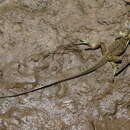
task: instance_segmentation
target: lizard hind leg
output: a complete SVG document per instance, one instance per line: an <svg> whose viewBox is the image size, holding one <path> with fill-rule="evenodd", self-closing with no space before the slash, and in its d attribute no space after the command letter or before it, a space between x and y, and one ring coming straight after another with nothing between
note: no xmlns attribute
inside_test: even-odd
<svg viewBox="0 0 130 130"><path fill-rule="evenodd" d="M129 56L124 56L124 57L121 64L117 65L115 69L114 75L116 76L124 70L128 70L126 69L127 67L130 63L130 58L127 57Z"/></svg>
<svg viewBox="0 0 130 130"><path fill-rule="evenodd" d="M118 68L118 64L116 63L122 62L122 56L109 56L105 58L107 59L105 60L109 61L112 67L113 71L113 76L115 76Z"/></svg>
<svg viewBox="0 0 130 130"><path fill-rule="evenodd" d="M89 46L84 50L94 50L98 48L101 48L102 55L106 54L104 53L107 52L107 48L105 43L103 42L99 42L91 44L91 43L85 40L80 40L80 43L78 44L73 44L76 45L82 45Z"/></svg>
<svg viewBox="0 0 130 130"><path fill-rule="evenodd" d="M122 58L124 57L120 56L107 56L106 59L108 62L118 63L122 62Z"/></svg>
<svg viewBox="0 0 130 130"><path fill-rule="evenodd" d="M82 44L87 45L89 47L84 50L90 50L88 49L94 50L100 48L101 48L101 51L103 55L104 55L107 50L106 44L103 42L99 42L91 44L88 42L82 41Z"/></svg>

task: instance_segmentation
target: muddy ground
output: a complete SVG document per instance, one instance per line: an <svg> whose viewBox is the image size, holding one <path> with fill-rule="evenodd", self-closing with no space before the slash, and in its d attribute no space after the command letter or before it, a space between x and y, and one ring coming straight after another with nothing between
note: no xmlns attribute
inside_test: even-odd
<svg viewBox="0 0 130 130"><path fill-rule="evenodd" d="M125 30L124 22L128 20L128 13L130 10L130 0L49 0L0 0L0 96L12 95L30 90L67 77L87 69L98 61L101 55L100 49L92 51L92 50L85 51L86 46L79 46L73 45L80 43L80 40L86 40L92 43L103 41L108 45L113 42L120 30ZM109 63L92 73L80 78L69 81L26 95L14 98L0 99L0 130L130 130L130 66L117 76L113 83L113 69ZM125 53L130 54L130 46Z"/></svg>

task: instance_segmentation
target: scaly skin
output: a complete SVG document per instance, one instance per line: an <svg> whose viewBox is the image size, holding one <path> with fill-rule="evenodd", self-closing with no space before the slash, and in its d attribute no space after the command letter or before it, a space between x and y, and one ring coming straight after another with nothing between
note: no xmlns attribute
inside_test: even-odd
<svg viewBox="0 0 130 130"><path fill-rule="evenodd" d="M85 75L90 73L96 70L107 63L108 62L113 62L115 63L120 62L122 61L122 57L121 56L125 51L128 45L130 37L129 35L125 36L127 35L122 35L122 36L114 40L116 41L107 48L106 47L104 43L99 43L91 45L91 44L83 42L83 44L87 44L90 50L91 49L95 49L99 47L101 47L103 55L99 61L95 65L83 72L82 72L79 74L69 77L65 79L60 80L47 85L43 86L39 88L36 88L36 89L21 93L13 95L6 96L0 97L1 98L8 98L15 97L23 95L34 92L38 90L39 90L50 87L57 84L67 81L77 78L78 78Z"/></svg>

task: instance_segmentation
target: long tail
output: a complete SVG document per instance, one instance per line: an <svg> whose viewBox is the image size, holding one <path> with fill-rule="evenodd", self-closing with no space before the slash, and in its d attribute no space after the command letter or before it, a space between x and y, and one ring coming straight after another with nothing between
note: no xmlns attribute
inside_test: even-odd
<svg viewBox="0 0 130 130"><path fill-rule="evenodd" d="M77 78L78 78L85 75L90 73L94 71L107 63L108 62L104 59L106 58L101 58L103 59L99 60L99 62L90 68L83 72L81 72L81 73L74 76L69 77L65 79L60 80L49 84L41 87L39 88L38 88L25 92L13 95L5 96L0 97L1 98L7 98L16 97L30 93L35 92L35 91L47 88L60 83L71 80Z"/></svg>

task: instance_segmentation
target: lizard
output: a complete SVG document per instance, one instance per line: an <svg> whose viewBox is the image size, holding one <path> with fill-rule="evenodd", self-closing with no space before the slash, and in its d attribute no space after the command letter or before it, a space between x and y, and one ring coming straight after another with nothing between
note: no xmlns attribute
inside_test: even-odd
<svg viewBox="0 0 130 130"><path fill-rule="evenodd" d="M122 57L123 59L122 55L125 51L126 50L130 40L130 33L126 32L128 33L120 33L120 36L116 38L114 42L107 47L106 48L106 44L103 42L99 42L94 44L90 44L89 42L84 41L83 40L81 44L86 45L89 47L86 49L92 49L92 50L94 49L101 48L102 56L98 62L96 64L89 68L87 70L80 73L76 75L68 77L69 78L59 80L44 86L42 86L38 88L28 91L12 95L2 96L0 96L1 100L3 98L7 98L16 97L27 94L43 89L56 85L60 83L64 83L63 82L78 78L82 76L86 75L93 72L104 65L108 62L113 63L121 63L122 61ZM117 68L117 73L115 68L114 74L116 76L121 69L122 71L122 67L127 66L125 65L124 65L118 69Z"/></svg>

